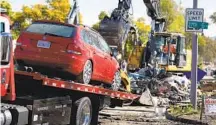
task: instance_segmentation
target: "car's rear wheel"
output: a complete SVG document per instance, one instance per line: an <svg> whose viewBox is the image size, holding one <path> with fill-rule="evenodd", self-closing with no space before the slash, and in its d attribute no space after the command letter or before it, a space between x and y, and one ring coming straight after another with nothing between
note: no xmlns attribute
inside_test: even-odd
<svg viewBox="0 0 216 125"><path fill-rule="evenodd" d="M84 66L82 73L77 77L78 81L78 82L86 84L89 84L91 80L93 68L92 62L89 60L87 60Z"/></svg>
<svg viewBox="0 0 216 125"><path fill-rule="evenodd" d="M119 90L119 89L121 85L121 80L120 71L117 71L114 76L113 82L111 86L112 86L112 90L117 90L115 91Z"/></svg>

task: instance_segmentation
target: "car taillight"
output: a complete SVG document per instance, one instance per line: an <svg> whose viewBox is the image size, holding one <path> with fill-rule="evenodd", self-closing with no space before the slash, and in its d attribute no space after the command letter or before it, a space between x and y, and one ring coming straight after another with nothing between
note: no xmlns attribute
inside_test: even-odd
<svg viewBox="0 0 216 125"><path fill-rule="evenodd" d="M81 49L77 46L73 44L69 44L67 48L67 53L79 55L83 54L81 52Z"/></svg>

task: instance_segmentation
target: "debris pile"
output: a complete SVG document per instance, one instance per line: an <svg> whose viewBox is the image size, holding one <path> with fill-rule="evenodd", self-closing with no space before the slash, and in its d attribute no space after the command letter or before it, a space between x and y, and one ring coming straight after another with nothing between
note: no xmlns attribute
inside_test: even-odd
<svg viewBox="0 0 216 125"><path fill-rule="evenodd" d="M133 73L129 73L129 76L131 80L131 84L132 92L136 94L141 94L148 88L153 96L159 96L157 97L167 98L173 101L177 101L188 100L189 98L189 89L191 82L185 76L181 76L173 75L170 73L165 72L165 70L161 69L152 68L150 67L146 67L148 68L143 68L138 71Z"/></svg>

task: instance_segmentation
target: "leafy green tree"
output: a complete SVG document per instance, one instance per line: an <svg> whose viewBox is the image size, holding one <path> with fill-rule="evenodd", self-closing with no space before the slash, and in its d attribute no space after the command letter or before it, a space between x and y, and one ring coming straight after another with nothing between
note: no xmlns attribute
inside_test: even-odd
<svg viewBox="0 0 216 125"><path fill-rule="evenodd" d="M18 19L16 18L21 18L21 15L19 14L17 15L14 11L13 13L12 8L9 2L5 0L2 0L0 3L1 8L2 8L6 9L7 13L7 14L10 18L12 24L11 25L13 24L14 20ZM16 39L19 33L18 30L12 30L13 38Z"/></svg>
<svg viewBox="0 0 216 125"><path fill-rule="evenodd" d="M108 13L105 11L101 11L98 17L99 21L103 20L105 16L108 16Z"/></svg>
<svg viewBox="0 0 216 125"><path fill-rule="evenodd" d="M206 46L204 46L204 52L200 55L203 59L204 61L211 62L215 60L216 54L216 41L211 40L210 38L206 38Z"/></svg>
<svg viewBox="0 0 216 125"><path fill-rule="evenodd" d="M7 14L10 15L12 15L12 8L9 2L5 0L2 0L0 3L0 7L6 9L7 10Z"/></svg>
<svg viewBox="0 0 216 125"><path fill-rule="evenodd" d="M184 33L184 16L181 6L177 5L177 3L173 0L161 0L161 13L164 18L165 16L166 22L165 27L168 32L177 32Z"/></svg>
<svg viewBox="0 0 216 125"><path fill-rule="evenodd" d="M174 20L176 16L176 11L175 11L177 7L176 8L176 3L172 0L162 0L160 1L161 7L161 13L166 19L166 27L169 27Z"/></svg>
<svg viewBox="0 0 216 125"><path fill-rule="evenodd" d="M12 22L16 22L20 24L20 27L17 29L12 30L14 38L16 39L19 34L21 30L25 29L32 21L37 20L50 20L55 21L64 22L68 13L70 9L70 5L69 0L46 0L46 4L37 4L30 6L23 6L21 12L12 12L11 6L9 2L5 0L4 0L0 2L0 4L2 8L6 8L10 17L12 21ZM79 13L79 19L82 24L83 19L82 16L82 15L83 14Z"/></svg>
<svg viewBox="0 0 216 125"><path fill-rule="evenodd" d="M148 39L148 34L150 31L150 25L145 24L145 19L142 17L138 18L138 19L134 21L137 27L138 31L139 39L141 40L142 44L146 44Z"/></svg>
<svg viewBox="0 0 216 125"><path fill-rule="evenodd" d="M98 22L94 24L93 24L92 28L98 31L99 29L99 22Z"/></svg>
<svg viewBox="0 0 216 125"><path fill-rule="evenodd" d="M212 19L213 23L216 23L216 12L215 12L209 17Z"/></svg>
<svg viewBox="0 0 216 125"><path fill-rule="evenodd" d="M99 30L99 26L100 22L104 19L105 16L109 16L107 12L105 11L101 11L99 15L98 14L98 19L99 21L97 23L93 24L92 28L96 30Z"/></svg>
<svg viewBox="0 0 216 125"><path fill-rule="evenodd" d="M34 5L29 7L30 6L23 6L22 11L26 19L31 20L29 21L40 20L51 20L55 21L64 22L67 15L69 11L70 7L70 5L69 0L47 0L47 5L37 4Z"/></svg>

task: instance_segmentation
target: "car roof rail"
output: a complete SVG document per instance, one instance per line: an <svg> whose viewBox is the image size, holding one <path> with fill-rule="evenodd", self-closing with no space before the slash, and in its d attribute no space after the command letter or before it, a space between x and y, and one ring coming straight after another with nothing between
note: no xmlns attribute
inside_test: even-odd
<svg viewBox="0 0 216 125"><path fill-rule="evenodd" d="M100 33L98 31L89 26L82 24L76 24L79 26L83 26L88 28L97 33Z"/></svg>

